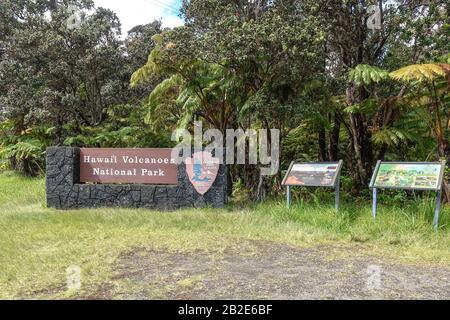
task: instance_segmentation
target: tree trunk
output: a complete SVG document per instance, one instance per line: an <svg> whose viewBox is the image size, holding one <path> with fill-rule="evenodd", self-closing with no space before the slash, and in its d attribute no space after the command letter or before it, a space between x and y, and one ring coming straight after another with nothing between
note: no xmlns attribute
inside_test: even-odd
<svg viewBox="0 0 450 320"><path fill-rule="evenodd" d="M324 162L328 161L327 147L326 142L326 136L325 127L324 129L323 125L320 125L318 137L319 155L319 161Z"/></svg>
<svg viewBox="0 0 450 320"><path fill-rule="evenodd" d="M450 162L450 144L443 136L439 136L438 139L438 152L440 157L445 159L448 165ZM450 204L450 188L445 177L444 178L444 190L443 188L444 194L445 202Z"/></svg>
<svg viewBox="0 0 450 320"><path fill-rule="evenodd" d="M339 161L338 156L340 137L341 121L337 115L335 115L334 122L334 126L332 131L330 135L329 152L329 160L332 161Z"/></svg>
<svg viewBox="0 0 450 320"><path fill-rule="evenodd" d="M356 172L353 176L354 189L359 193L361 189L367 187L373 168L372 168L374 160L371 134L369 130L368 120L364 114L357 112L349 114L351 137L351 142ZM353 84L346 89L346 102L348 106L354 105L367 98L367 92L364 87Z"/></svg>
<svg viewBox="0 0 450 320"><path fill-rule="evenodd" d="M56 116L56 124L55 137L55 141L57 146L62 146L63 144L63 128L64 124L63 117L60 111L58 109Z"/></svg>
<svg viewBox="0 0 450 320"><path fill-rule="evenodd" d="M357 172L354 176L354 183L356 188L360 190L368 184L372 170L373 162L373 151L371 138L365 117L364 115L358 113L350 114L350 125L352 132L352 139L351 144L353 148L355 163Z"/></svg>
<svg viewBox="0 0 450 320"><path fill-rule="evenodd" d="M260 174L259 177L259 181L256 194L256 201L259 202L263 202L266 198L266 197L268 186L266 185L265 178L264 176Z"/></svg>

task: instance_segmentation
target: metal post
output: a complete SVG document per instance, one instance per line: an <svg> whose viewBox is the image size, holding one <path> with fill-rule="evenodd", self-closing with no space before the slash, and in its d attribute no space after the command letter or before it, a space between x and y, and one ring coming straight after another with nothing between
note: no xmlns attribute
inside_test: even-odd
<svg viewBox="0 0 450 320"><path fill-rule="evenodd" d="M287 207L290 208L291 208L291 186L287 186Z"/></svg>
<svg viewBox="0 0 450 320"><path fill-rule="evenodd" d="M433 225L435 231L438 231L439 224L439 220L441 205L441 192L440 190L437 192L436 203L435 213Z"/></svg>
<svg viewBox="0 0 450 320"><path fill-rule="evenodd" d="M373 218L376 219L377 213L377 196L378 192L377 188L373 188L373 199L372 210Z"/></svg>
<svg viewBox="0 0 450 320"><path fill-rule="evenodd" d="M335 209L338 213L339 212L340 204L340 179L338 176L337 181L337 182L335 190Z"/></svg>

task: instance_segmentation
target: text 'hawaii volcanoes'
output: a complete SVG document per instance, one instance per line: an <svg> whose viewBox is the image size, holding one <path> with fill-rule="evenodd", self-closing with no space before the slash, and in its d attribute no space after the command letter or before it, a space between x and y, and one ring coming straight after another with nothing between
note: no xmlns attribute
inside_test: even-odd
<svg viewBox="0 0 450 320"><path fill-rule="evenodd" d="M172 149L80 149L80 181L84 183L90 183L151 184L177 184L177 166L176 162L172 157Z"/></svg>

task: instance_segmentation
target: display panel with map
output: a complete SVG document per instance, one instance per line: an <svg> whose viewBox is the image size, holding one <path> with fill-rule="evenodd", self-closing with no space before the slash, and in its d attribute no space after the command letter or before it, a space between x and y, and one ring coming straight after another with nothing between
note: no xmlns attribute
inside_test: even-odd
<svg viewBox="0 0 450 320"><path fill-rule="evenodd" d="M375 171L371 184L371 188L398 189L431 190L440 190L444 173L445 163L391 163L379 162Z"/></svg>
<svg viewBox="0 0 450 320"><path fill-rule="evenodd" d="M301 186L324 187L335 187L342 166L342 162L338 162L334 163L292 163L283 182L283 185L288 186Z"/></svg>

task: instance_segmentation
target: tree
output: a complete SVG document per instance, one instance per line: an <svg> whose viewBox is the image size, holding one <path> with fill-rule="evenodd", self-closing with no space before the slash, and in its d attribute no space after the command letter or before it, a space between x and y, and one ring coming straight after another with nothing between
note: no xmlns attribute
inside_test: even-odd
<svg viewBox="0 0 450 320"><path fill-rule="evenodd" d="M339 79L358 66L363 64L375 66L383 66L392 61L392 52L402 50L402 58L413 60L421 59L426 50L434 44L429 43L428 38L438 35L445 20L448 3L443 1L435 1L428 4L421 1L362 1L350 0L348 1L337 1L317 2L321 9L312 6L310 11L328 18L328 24L324 27L327 31L327 72L330 77ZM353 106L359 105L370 98L370 93L364 84L351 81L345 86L345 106L351 110L347 114L344 127L348 132L350 139L348 154L352 155L347 162L352 171L354 191L357 192L368 183L376 157L384 152L376 153L371 129L375 124L372 118ZM367 28L366 23L369 17L368 6L376 4L380 9L381 29L372 31ZM375 114L382 114L387 104L377 104ZM395 96L402 96L401 87ZM342 119L336 118L338 124Z"/></svg>
<svg viewBox="0 0 450 320"><path fill-rule="evenodd" d="M2 96L2 115L15 123L15 134L18 134L28 127L44 121L55 126L56 143L62 144L66 124L72 123L76 131L82 124L94 125L101 123L105 116L104 108L111 104L123 102L124 93L128 88L120 68L124 61L120 42L117 37L120 33L120 24L116 16L109 10L98 9L77 28L71 28L67 22L71 12L67 9L67 5L73 5L83 9L92 9L92 2L82 0L57 3L47 2L30 14L29 7L34 8L34 2L28 1L21 8L8 0L4 5L13 8L15 27L2 43L7 56L2 62L0 72L2 79L6 84L4 88L5 92Z"/></svg>
<svg viewBox="0 0 450 320"><path fill-rule="evenodd" d="M184 3L183 9L186 25L161 35L159 48L153 51L146 65L135 73L131 83L159 74L165 74L169 77L150 95L150 102L163 105L164 101L161 97L167 96L169 105L177 104L184 115L194 114L203 119L210 125L222 131L240 128L245 130L253 127L276 128L281 130L283 134L282 139L294 128L298 126L302 115L303 100L298 97L307 84L314 79L321 63L315 54L324 42L324 37L316 27L318 22L301 14L302 8L297 7L297 1L244 1L195 0ZM255 191L254 197L259 198L261 178L256 167L252 168L247 167L244 174L249 188ZM157 116L167 114L156 111L153 105L153 113Z"/></svg>
<svg viewBox="0 0 450 320"><path fill-rule="evenodd" d="M392 78L408 85L409 96L404 97L407 101L415 106L423 108L426 112L426 120L437 143L439 156L446 159L448 163L450 160L450 143L448 135L448 131L450 123L450 64L444 63L433 63L429 64L417 64L404 67L389 74Z"/></svg>
<svg viewBox="0 0 450 320"><path fill-rule="evenodd" d="M161 21L153 21L152 23L136 26L129 30L127 38L125 40L125 51L127 63L124 66L124 74L127 82L129 80L130 76L139 68L146 63L149 53L152 51L156 44L152 38L156 35L162 32L161 27ZM156 78L151 81L148 81L144 84L136 85L129 93L128 102L133 104L138 105L148 96L148 92L152 90L156 84L163 79Z"/></svg>

